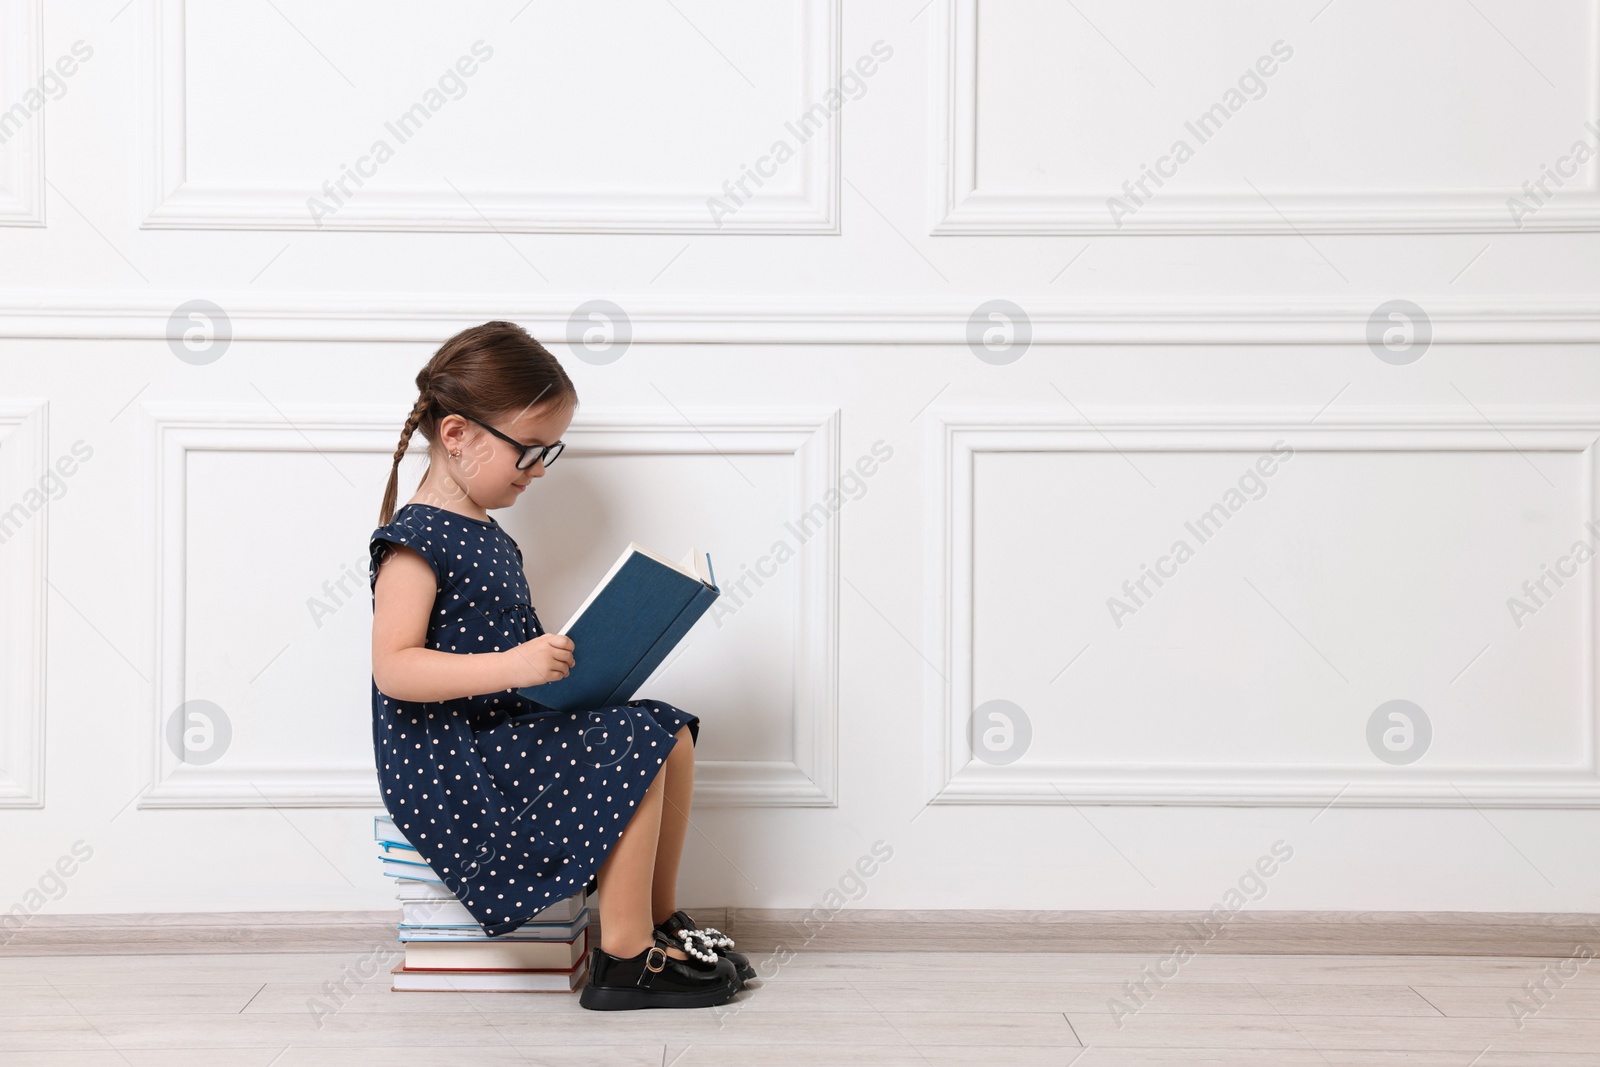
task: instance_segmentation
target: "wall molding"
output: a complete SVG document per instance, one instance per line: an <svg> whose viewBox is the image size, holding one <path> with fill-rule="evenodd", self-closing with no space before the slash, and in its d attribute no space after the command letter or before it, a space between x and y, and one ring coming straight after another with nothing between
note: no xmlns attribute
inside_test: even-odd
<svg viewBox="0 0 1600 1067"><path fill-rule="evenodd" d="M145 558L155 561L150 595L156 651L154 701L149 712L145 765L147 789L138 800L138 808L365 807L381 804L370 752L348 767L324 768L247 764L225 758L208 765L184 765L162 737L166 715L192 697L185 687L186 483L187 457L192 451L359 452L389 458L409 407L318 405L277 406L221 403L168 403L140 402L149 451ZM835 806L837 802L837 625L838 517L800 549L795 572L799 587L792 736L794 761L703 761L697 764L696 803L711 806ZM578 416L565 436L573 449L586 454L778 454L792 457L795 514L837 488L839 411L783 409L760 412L693 409L665 418L659 410L612 410Z"/></svg>
<svg viewBox="0 0 1600 1067"><path fill-rule="evenodd" d="M925 647L930 668L924 671L926 799L933 804L1070 804L1292 806L1600 808L1600 678L1595 645L1600 569L1591 569L1584 584L1582 682L1585 748L1576 766L1411 768L1353 765L1101 764L1090 766L1021 761L998 767L973 759L966 718L975 704L973 669L974 545L973 540L974 458L979 452L1050 451L1267 451L1275 440L1287 436L1297 451L1397 450L1566 451L1583 457L1582 516L1600 522L1600 468L1596 462L1600 409L1505 408L1481 410L1355 408L1319 413L1315 408L1101 409L1076 420L1045 409L929 408L925 434Z"/></svg>
<svg viewBox="0 0 1600 1067"><path fill-rule="evenodd" d="M565 339L571 313L594 294L347 294L318 295L177 291L92 295L12 289L0 294L0 339L165 340L174 308L201 295L225 308L235 341L441 342L460 329L499 317L515 320L543 339ZM673 297L622 293L607 297L626 309L635 344L966 344L968 324L976 308L996 294L914 299L826 297ZM1034 344L1154 345L1315 344L1365 346L1369 318L1392 294L1352 300L1288 297L1272 300L1066 300L1012 295L1028 316ZM1600 344L1600 302L1592 298L1456 298L1446 301L1419 296L1432 329L1432 344Z"/></svg>
<svg viewBox="0 0 1600 1067"><path fill-rule="evenodd" d="M719 188L701 194L653 192L647 189L597 194L578 187L558 193L506 190L469 189L471 203L447 184L427 189L362 189L329 217L314 221L305 203L321 189L198 185L187 178L185 0L152 0L147 4L144 47L147 105L142 229L209 229L613 233L757 233L792 234L839 233L840 125L836 120L796 149L801 192L788 196L764 193L719 222L708 213L707 198L724 195ZM797 0L805 33L793 46L803 68L789 117L803 113L839 81L841 56L841 0Z"/></svg>
<svg viewBox="0 0 1600 1067"><path fill-rule="evenodd" d="M1118 191L1040 194L983 192L977 188L977 0L936 0L930 28L931 101L929 142L935 163L929 178L930 235L1011 235L1220 234L1558 232L1600 230L1600 170L1590 164L1590 185L1581 189L1571 186L1520 224L1509 216L1505 199L1517 190L1502 189L1468 193L1441 189L1402 194L1386 192L1345 193L1275 192L1270 205L1253 193L1201 193L1163 192L1117 226L1107 210L1106 199ZM1591 67L1578 82L1585 87L1589 119L1600 123L1592 90L1600 76L1593 67L1597 43L1590 42ZM1589 28L1600 26L1600 3L1590 1Z"/></svg>
<svg viewBox="0 0 1600 1067"><path fill-rule="evenodd" d="M25 497L30 489L37 492L50 469L48 403L41 399L0 398L0 509L0 587L8 591L0 600L0 808L42 808L44 804L48 606L47 582L49 501L45 493L38 511L30 511Z"/></svg>
<svg viewBox="0 0 1600 1067"><path fill-rule="evenodd" d="M45 226L45 125L48 102L42 111L32 114L6 145L10 150L8 165L0 170L0 226ZM0 109L8 109L19 102L25 92L38 87L43 71L43 0L18 0L0 5Z"/></svg>

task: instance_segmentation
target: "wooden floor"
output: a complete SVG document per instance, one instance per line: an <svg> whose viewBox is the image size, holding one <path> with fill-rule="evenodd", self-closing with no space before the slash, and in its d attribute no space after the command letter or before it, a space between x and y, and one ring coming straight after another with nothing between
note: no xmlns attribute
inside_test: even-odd
<svg viewBox="0 0 1600 1067"><path fill-rule="evenodd" d="M363 984L349 984L352 968L371 972L371 962L351 953L0 957L0 1067L210 1067L214 1065L388 1067L404 1063L637 1067L776 1064L993 1065L1333 1067L1402 1064L1412 1067L1600 1067L1600 962L1543 958L1197 955L1136 1001L1123 988L1161 960L1159 955L837 952L807 950L721 1008L597 1013L579 1009L575 995L393 993L385 973ZM319 1018L309 1006L318 997L330 1011ZM329 985L343 980L348 993L330 996ZM769 973L776 959L753 959ZM1114 1017L1113 997L1128 1013ZM1522 1001L1520 1025L1510 1004ZM1543 988L1531 998L1526 982Z"/></svg>

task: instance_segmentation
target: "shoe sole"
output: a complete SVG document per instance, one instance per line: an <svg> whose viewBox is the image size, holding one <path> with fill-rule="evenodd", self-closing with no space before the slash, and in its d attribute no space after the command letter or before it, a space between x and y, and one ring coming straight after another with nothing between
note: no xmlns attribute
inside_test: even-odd
<svg viewBox="0 0 1600 1067"><path fill-rule="evenodd" d="M690 1008L715 1006L727 1002L739 991L739 985L735 984L700 992L655 992L625 988L585 986L579 994L580 1007L593 1010L628 1010L650 1008Z"/></svg>

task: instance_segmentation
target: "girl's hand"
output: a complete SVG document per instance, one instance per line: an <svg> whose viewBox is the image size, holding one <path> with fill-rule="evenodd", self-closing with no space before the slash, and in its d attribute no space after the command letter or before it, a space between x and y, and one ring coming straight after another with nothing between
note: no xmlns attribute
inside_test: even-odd
<svg viewBox="0 0 1600 1067"><path fill-rule="evenodd" d="M569 637L558 634L543 634L502 654L507 657L511 689L539 685L565 678L574 665L574 643Z"/></svg>

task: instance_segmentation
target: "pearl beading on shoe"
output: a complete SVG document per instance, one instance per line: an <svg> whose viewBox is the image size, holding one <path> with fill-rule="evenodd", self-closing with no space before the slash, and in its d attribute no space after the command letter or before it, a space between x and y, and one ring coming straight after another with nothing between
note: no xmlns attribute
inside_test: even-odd
<svg viewBox="0 0 1600 1067"><path fill-rule="evenodd" d="M732 947L735 941L712 926L692 929L681 929L676 933L688 953L707 963L715 963L718 958L715 949L719 947ZM701 944L696 944L697 939Z"/></svg>

